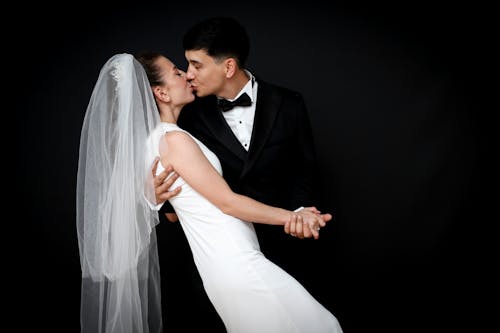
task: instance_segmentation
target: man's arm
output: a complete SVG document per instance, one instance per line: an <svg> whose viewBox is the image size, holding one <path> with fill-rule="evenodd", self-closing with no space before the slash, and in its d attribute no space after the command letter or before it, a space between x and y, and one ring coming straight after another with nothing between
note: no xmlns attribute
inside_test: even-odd
<svg viewBox="0 0 500 333"><path fill-rule="evenodd" d="M318 166L313 134L307 109L303 99L299 94L296 123L297 132L295 146L297 150L295 181L290 199L291 207L300 207L295 210L298 211L304 209L322 216L320 211L312 204L317 202L318 198L316 194L317 188L315 179L318 171ZM284 229L286 233L299 238L310 238L312 235L308 229L301 229L299 224L295 221L291 221L285 225ZM332 218L329 213L328 221Z"/></svg>
<svg viewBox="0 0 500 333"><path fill-rule="evenodd" d="M317 183L315 179L318 172L318 164L312 128L306 106L302 97L300 97L297 113L296 124L297 131L296 140L296 169L296 176L294 181L293 192L291 196L291 203L292 207L298 207L302 206L314 208L313 206L318 203L317 192Z"/></svg>

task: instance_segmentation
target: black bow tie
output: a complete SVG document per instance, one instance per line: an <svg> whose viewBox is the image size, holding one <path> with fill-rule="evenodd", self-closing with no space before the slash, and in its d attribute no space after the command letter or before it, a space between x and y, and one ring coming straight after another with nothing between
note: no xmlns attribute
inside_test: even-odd
<svg viewBox="0 0 500 333"><path fill-rule="evenodd" d="M217 105L220 110L225 112L231 110L233 107L238 106L249 106L253 103L252 102L249 96L245 93L244 93L234 101L229 101L225 99L220 99L217 101Z"/></svg>

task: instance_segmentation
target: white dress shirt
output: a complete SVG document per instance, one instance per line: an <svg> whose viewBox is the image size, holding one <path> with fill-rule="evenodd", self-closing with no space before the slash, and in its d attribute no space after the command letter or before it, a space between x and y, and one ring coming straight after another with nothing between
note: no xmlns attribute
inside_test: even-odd
<svg viewBox="0 0 500 333"><path fill-rule="evenodd" d="M226 121L244 149L248 151L252 134L257 96L258 83L256 82L254 77L247 69L246 72L250 78L247 83L231 102L235 100L245 92L249 96L252 102L251 106L237 106L230 110L223 112L222 113Z"/></svg>

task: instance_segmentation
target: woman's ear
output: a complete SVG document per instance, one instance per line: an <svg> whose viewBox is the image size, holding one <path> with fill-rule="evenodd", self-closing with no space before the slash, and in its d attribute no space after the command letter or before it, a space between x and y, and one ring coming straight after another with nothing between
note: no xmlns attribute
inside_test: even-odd
<svg viewBox="0 0 500 333"><path fill-rule="evenodd" d="M155 86L153 89L153 93L156 99L159 101L166 103L170 102L170 98L166 89L160 86Z"/></svg>

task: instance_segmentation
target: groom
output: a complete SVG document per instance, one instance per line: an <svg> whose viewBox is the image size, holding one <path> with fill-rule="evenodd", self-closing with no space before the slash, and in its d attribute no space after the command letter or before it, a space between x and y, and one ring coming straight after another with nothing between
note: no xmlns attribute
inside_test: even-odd
<svg viewBox="0 0 500 333"><path fill-rule="evenodd" d="M178 125L196 137L217 155L222 165L223 176L234 192L245 195L267 204L292 210L303 208L314 210L313 204L318 202L315 192L317 165L312 132L304 100L299 93L266 82L244 68L249 52L249 38L244 28L234 18L216 17L198 23L186 32L183 39L183 45L188 63L187 76L197 97L195 101L183 109L178 120ZM304 248L297 249L298 243L277 228L259 224L254 224L263 253L280 266L289 266L306 259L309 251ZM178 189L168 192L167 188L173 181L161 185L171 169L167 170L155 178L157 202L164 202L178 193ZM285 230L293 236L311 238L311 232L293 225L291 230ZM176 217L167 201L162 210L171 221Z"/></svg>
<svg viewBox="0 0 500 333"><path fill-rule="evenodd" d="M317 202L314 177L317 173L317 164L312 133L304 100L299 93L270 84L256 77L244 67L249 53L250 43L245 28L232 18L226 17L214 17L198 23L186 32L183 39L183 45L188 63L187 76L198 99L183 109L178 120L179 126L191 133L217 155L222 165L224 178L235 192L243 194L270 205L293 210L305 207L314 210L313 204ZM174 179L161 186L171 168L155 178L157 202L162 203L177 194L179 190L167 191ZM176 218L167 201L162 210L172 220ZM261 245L267 242L266 235L269 231L262 230L259 235ZM312 236L307 230L299 230L298 234L307 238ZM275 229L258 225L256 229ZM296 230L291 230L290 234L294 235Z"/></svg>

